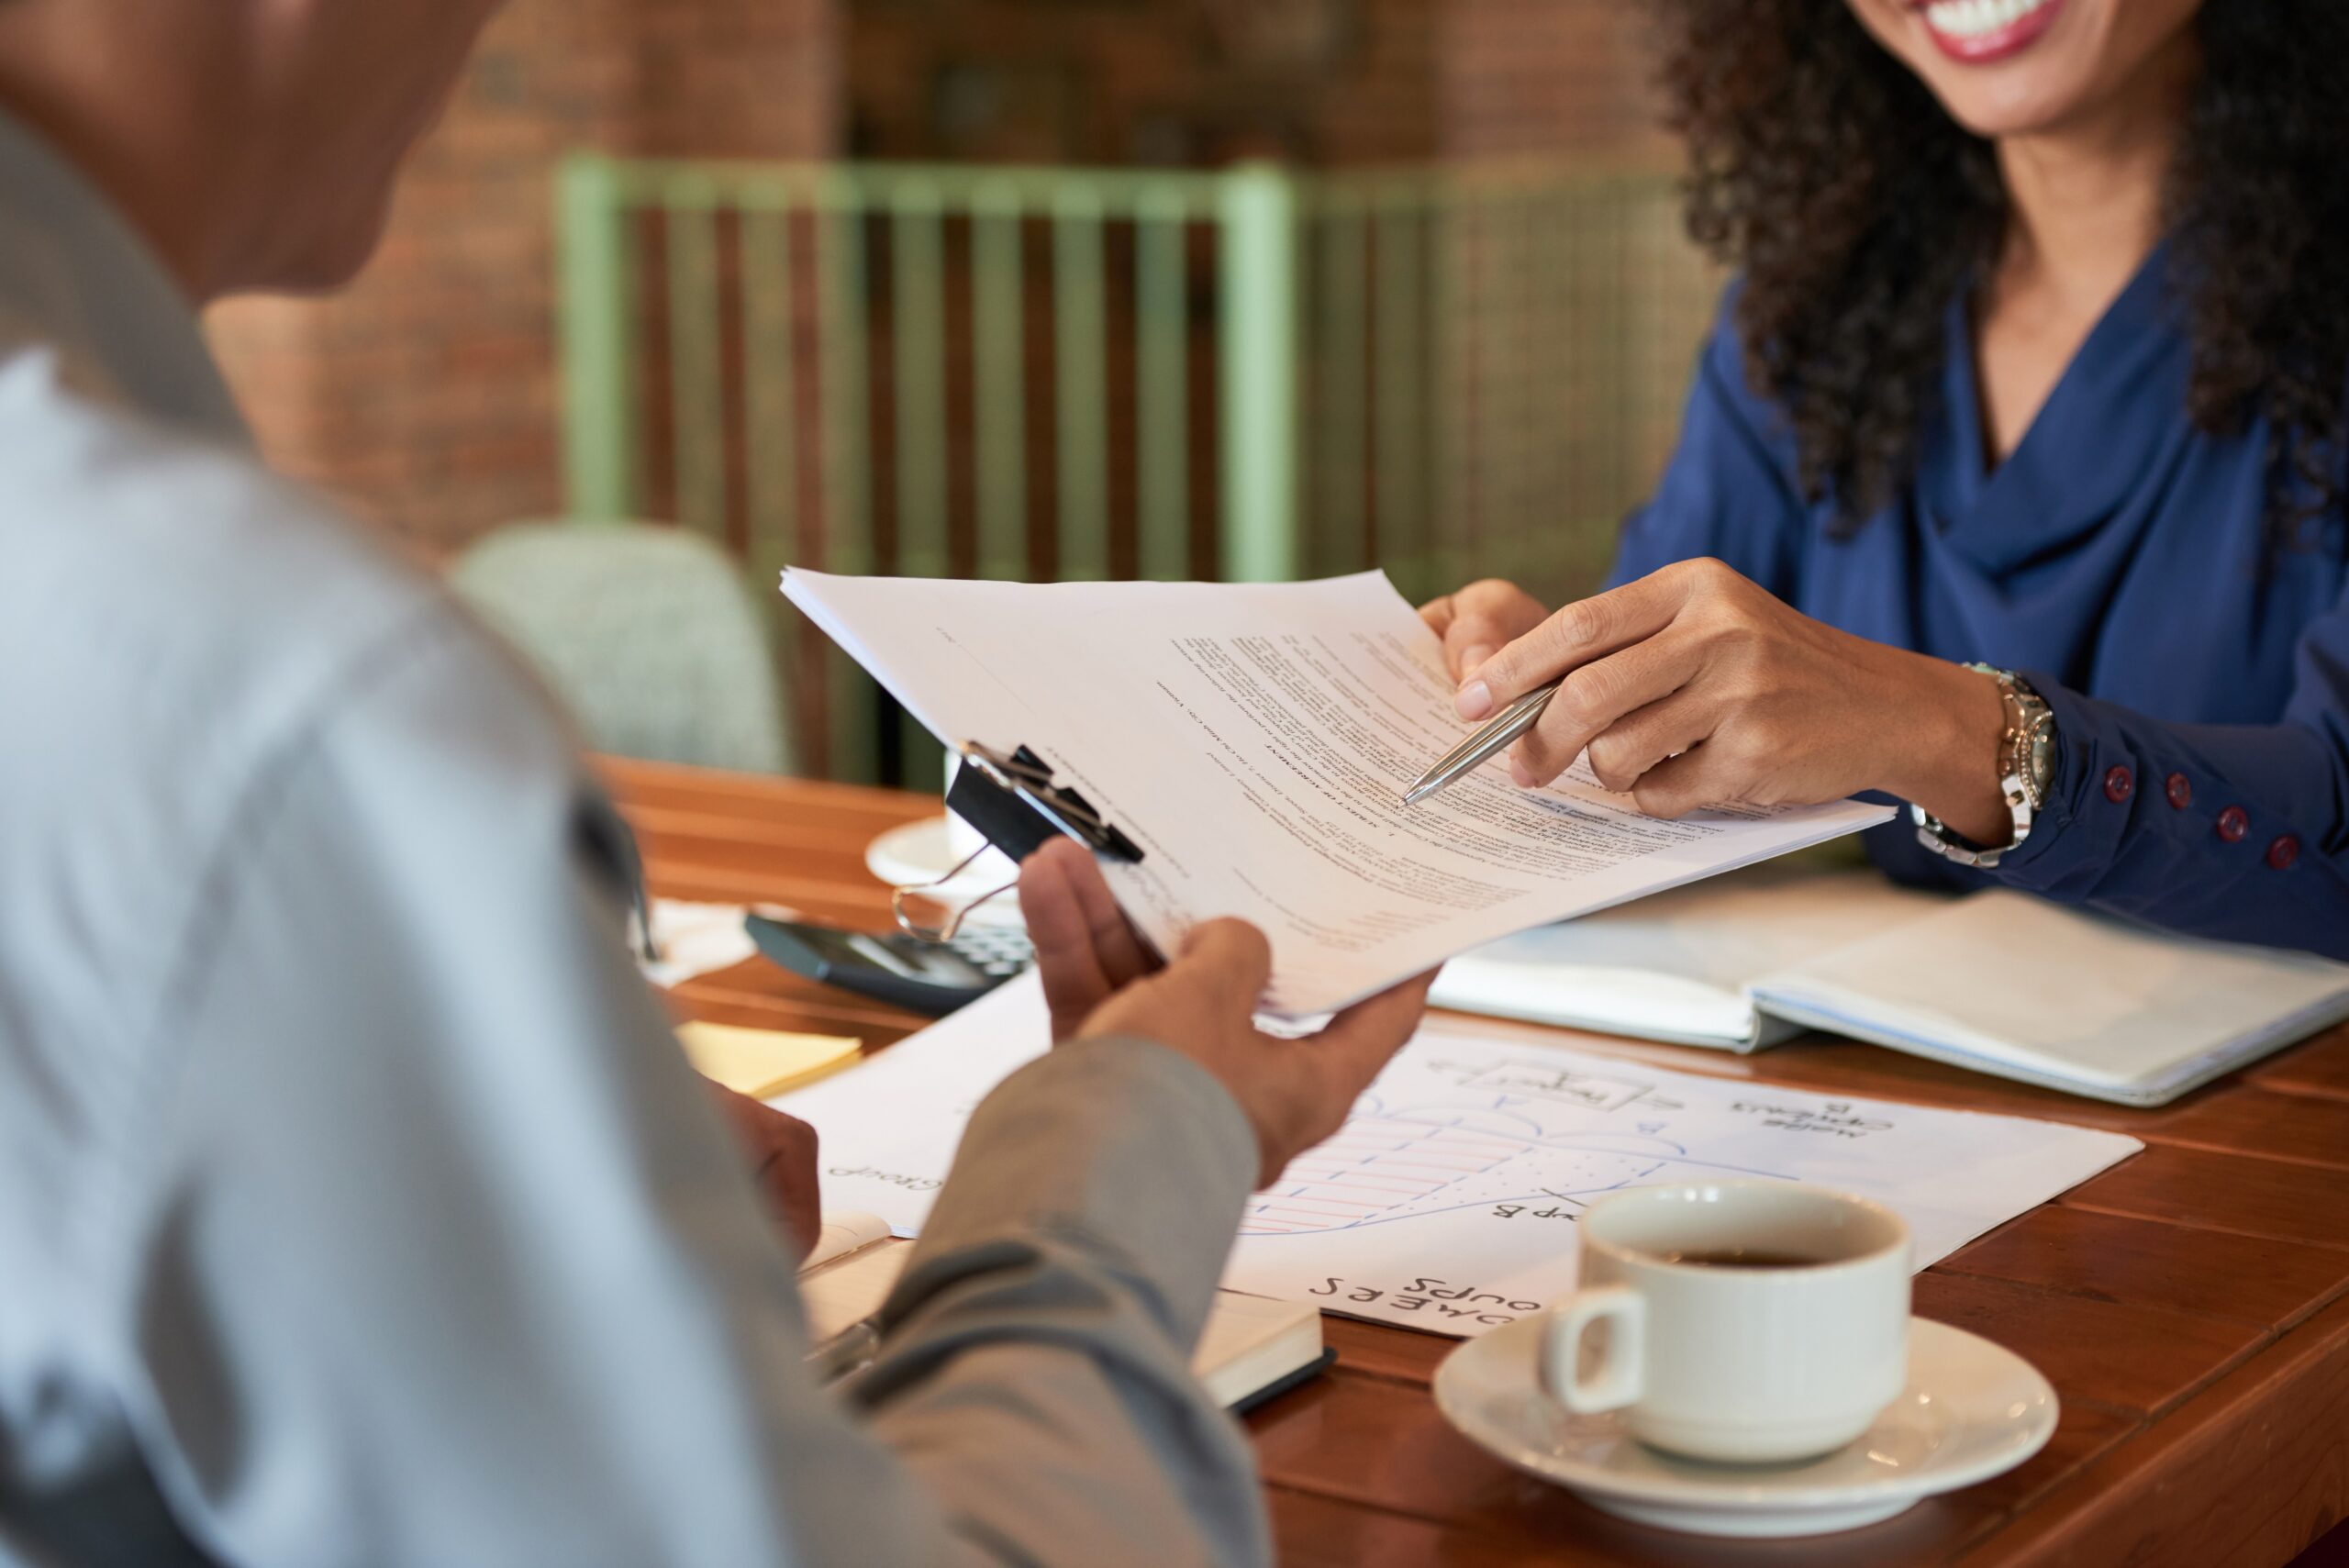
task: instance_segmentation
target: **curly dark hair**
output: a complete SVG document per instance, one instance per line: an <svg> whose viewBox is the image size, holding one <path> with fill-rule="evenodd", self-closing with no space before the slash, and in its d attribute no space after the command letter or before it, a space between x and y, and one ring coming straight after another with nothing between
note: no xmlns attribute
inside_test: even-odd
<svg viewBox="0 0 2349 1568"><path fill-rule="evenodd" d="M1669 0L1658 6L1664 87L1690 154L1688 219L1692 235L1745 274L1737 322L1754 384L1788 408L1807 490L1833 500L1845 530L1886 503L1913 474L1919 434L1938 396L1948 301L1987 273L2003 238L2007 200L1990 144L1955 123L1912 72L1869 37L1843 0ZM2172 274L2193 344L2190 417L2212 434L2238 433L2264 415L2272 432L2268 523L2277 537L2299 539L2343 502L2342 458L2349 444L2349 8L2333 0L2210 0L2196 20L2205 58L2166 197Z"/></svg>

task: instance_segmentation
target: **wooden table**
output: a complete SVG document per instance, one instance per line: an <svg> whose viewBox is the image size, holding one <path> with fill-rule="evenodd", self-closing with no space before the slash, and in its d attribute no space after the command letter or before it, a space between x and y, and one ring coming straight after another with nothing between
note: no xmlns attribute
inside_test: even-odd
<svg viewBox="0 0 2349 1568"><path fill-rule="evenodd" d="M2349 1513L2349 1029L2337 1029L2159 1111L2132 1111L2043 1093L1869 1048L1814 1037L1747 1058L1527 1028L1527 1032L1691 1072L1942 1106L2003 1111L2122 1129L2146 1141L2146 1151L1964 1249L1917 1279L1918 1310L2006 1344L2038 1364L2061 1392L2063 1418L2048 1448L2021 1470L1856 1533L1780 1543L1726 1543L1660 1532L1614 1520L1488 1458L1445 1425L1430 1396L1431 1374L1453 1340L1328 1318L1339 1368L1251 1418L1285 1562L1300 1564L2283 1564ZM887 893L863 867L863 848L879 831L936 812L934 798L615 762L607 773L640 836L654 891L670 897L785 903L817 919L878 929L889 924ZM716 1021L861 1035L874 1050L902 1037L919 1020L812 986L756 962L679 987L684 1010Z"/></svg>

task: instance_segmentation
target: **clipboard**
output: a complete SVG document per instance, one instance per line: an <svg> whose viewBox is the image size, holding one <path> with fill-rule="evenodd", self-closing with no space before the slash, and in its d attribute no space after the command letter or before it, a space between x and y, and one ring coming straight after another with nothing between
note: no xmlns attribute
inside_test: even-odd
<svg viewBox="0 0 2349 1568"><path fill-rule="evenodd" d="M1051 766L1024 743L1008 751L968 740L955 748L963 764L945 799L946 807L981 834L986 844L935 883L893 889L892 917L906 934L930 943L951 941L971 912L1016 885L1016 878L952 910L943 926L922 922L908 912L908 901L950 883L991 847L1018 864L1056 836L1073 839L1097 854L1136 864L1144 859L1143 850L1074 789L1055 783Z"/></svg>

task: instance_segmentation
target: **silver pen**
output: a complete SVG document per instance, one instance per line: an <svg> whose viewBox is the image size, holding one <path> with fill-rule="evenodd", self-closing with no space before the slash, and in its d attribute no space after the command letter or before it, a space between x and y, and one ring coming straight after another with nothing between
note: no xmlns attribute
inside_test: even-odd
<svg viewBox="0 0 2349 1568"><path fill-rule="evenodd" d="M1512 744L1537 723L1561 683L1553 681L1512 701L1442 758L1404 793L1404 803L1410 806L1445 788Z"/></svg>

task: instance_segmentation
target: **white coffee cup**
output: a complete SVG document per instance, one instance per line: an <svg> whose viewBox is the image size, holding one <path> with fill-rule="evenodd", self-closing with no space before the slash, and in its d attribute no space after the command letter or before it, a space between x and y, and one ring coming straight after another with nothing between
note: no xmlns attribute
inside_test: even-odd
<svg viewBox="0 0 2349 1568"><path fill-rule="evenodd" d="M1578 1222L1583 1288L1547 1317L1539 1365L1543 1388L1571 1413L1622 1410L1631 1433L1654 1448L1731 1463L1776 1462L1821 1455L1859 1437L1906 1385L1911 1272L1909 1231L1898 1214L1868 1199L1795 1184L1758 1180L1691 1183L1623 1191L1597 1203ZM1589 1330L1605 1323L1605 1344L1585 1345Z"/></svg>

